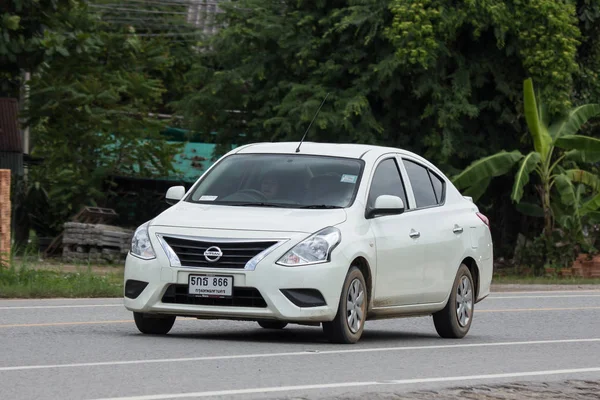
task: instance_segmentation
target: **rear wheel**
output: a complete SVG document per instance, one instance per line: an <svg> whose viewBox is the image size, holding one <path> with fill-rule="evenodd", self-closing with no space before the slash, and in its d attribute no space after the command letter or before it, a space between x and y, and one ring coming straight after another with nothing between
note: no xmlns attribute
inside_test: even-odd
<svg viewBox="0 0 600 400"><path fill-rule="evenodd" d="M362 272L356 267L351 267L346 277L343 287L337 314L333 321L323 323L323 329L325 334L331 342L337 343L348 344L356 343L362 335L367 312L367 286Z"/></svg>
<svg viewBox="0 0 600 400"><path fill-rule="evenodd" d="M262 328L275 330L279 330L284 328L288 325L286 322L278 321L259 321L258 323Z"/></svg>
<svg viewBox="0 0 600 400"><path fill-rule="evenodd" d="M145 314L136 312L134 312L134 317L135 323L139 331L145 334L151 334L164 335L168 333L171 329L176 319L176 316L164 315Z"/></svg>
<svg viewBox="0 0 600 400"><path fill-rule="evenodd" d="M457 273L448 302L445 308L433 315L434 324L437 332L442 338L463 338L469 331L472 321L474 312L475 296L473 280L471 273L466 265L462 264Z"/></svg>

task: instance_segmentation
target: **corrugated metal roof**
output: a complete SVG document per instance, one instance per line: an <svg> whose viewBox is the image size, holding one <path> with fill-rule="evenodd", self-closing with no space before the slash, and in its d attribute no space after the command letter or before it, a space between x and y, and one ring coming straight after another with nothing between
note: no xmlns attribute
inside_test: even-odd
<svg viewBox="0 0 600 400"><path fill-rule="evenodd" d="M18 101L13 98L0 98L0 151L23 153L23 147L21 133L19 128L18 115L19 108Z"/></svg>

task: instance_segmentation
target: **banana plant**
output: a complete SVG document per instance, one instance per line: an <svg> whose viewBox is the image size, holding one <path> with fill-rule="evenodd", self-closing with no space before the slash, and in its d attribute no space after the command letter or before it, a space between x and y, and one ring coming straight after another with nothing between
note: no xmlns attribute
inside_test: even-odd
<svg viewBox="0 0 600 400"><path fill-rule="evenodd" d="M594 195L584 203L578 213L594 213L600 208L600 179L596 174L577 168L565 170L562 163L569 161L579 164L600 161L600 139L576 134L589 119L600 115L600 104L587 104L573 108L563 117L551 125L547 125L547 115L543 103L536 100L533 83L530 78L524 81L524 107L526 122L533 144L533 150L526 155L517 150L511 152L503 151L476 161L452 179L458 189L465 189L464 194L472 197L476 200L484 194L492 179L510 172L517 166L511 197L514 203L520 203L523 196L525 186L529 183L531 174L537 175L539 182L536 186L542 208L542 214L544 218L544 233L549 236L554 226L554 220L551 195L553 188L557 191L560 201L571 201L575 191L574 184L583 184L590 188Z"/></svg>

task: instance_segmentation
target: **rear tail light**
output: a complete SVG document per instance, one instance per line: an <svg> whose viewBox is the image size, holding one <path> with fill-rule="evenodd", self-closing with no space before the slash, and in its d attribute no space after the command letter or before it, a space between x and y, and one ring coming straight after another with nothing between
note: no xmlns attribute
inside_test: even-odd
<svg viewBox="0 0 600 400"><path fill-rule="evenodd" d="M477 216L481 219L488 228L490 228L490 223L488 218L483 214L479 212L476 212Z"/></svg>

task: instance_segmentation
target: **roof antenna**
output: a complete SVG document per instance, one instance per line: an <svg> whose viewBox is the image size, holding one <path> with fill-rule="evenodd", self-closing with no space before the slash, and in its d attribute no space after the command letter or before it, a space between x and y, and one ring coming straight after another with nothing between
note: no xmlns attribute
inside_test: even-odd
<svg viewBox="0 0 600 400"><path fill-rule="evenodd" d="M307 129L298 146L296 150L296 153L300 152L300 147L304 140L312 125L319 113L322 107L330 94L328 92L325 98L322 102L319 108L315 114L312 121L311 122Z"/></svg>

